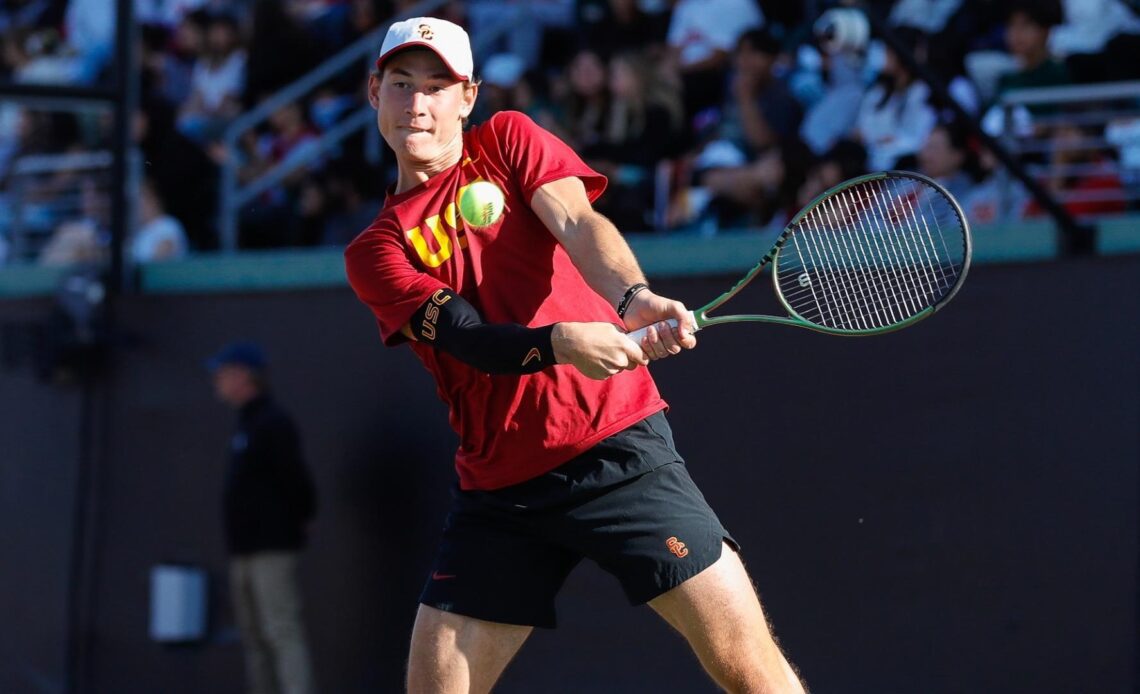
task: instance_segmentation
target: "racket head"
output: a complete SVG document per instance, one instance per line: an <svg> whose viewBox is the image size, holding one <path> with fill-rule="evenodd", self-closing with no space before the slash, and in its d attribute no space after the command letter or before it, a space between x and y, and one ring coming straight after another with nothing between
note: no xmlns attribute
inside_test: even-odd
<svg viewBox="0 0 1140 694"><path fill-rule="evenodd" d="M931 315L954 298L968 273L973 249L969 225L958 203L946 189L928 177L913 172L885 171L850 179L821 194L791 220L774 249L772 282L780 302L798 324L823 332L844 335L873 335L900 329Z"/></svg>

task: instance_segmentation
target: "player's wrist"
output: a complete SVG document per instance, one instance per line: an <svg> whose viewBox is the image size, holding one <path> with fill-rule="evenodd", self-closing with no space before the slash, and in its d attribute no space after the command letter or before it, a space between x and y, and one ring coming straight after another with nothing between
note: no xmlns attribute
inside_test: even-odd
<svg viewBox="0 0 1140 694"><path fill-rule="evenodd" d="M551 348L554 358L555 364L565 364L572 363L571 351L573 324L566 322L558 322L551 326L550 338Z"/></svg>
<svg viewBox="0 0 1140 694"><path fill-rule="evenodd" d="M633 284L627 288L623 295L616 305L616 310L619 318L625 321L635 301L647 293L650 293L648 284L644 282L639 282Z"/></svg>
<svg viewBox="0 0 1140 694"><path fill-rule="evenodd" d="M622 317L623 322L627 329L632 326L639 327L662 319L665 300L650 289L646 288L632 297Z"/></svg>

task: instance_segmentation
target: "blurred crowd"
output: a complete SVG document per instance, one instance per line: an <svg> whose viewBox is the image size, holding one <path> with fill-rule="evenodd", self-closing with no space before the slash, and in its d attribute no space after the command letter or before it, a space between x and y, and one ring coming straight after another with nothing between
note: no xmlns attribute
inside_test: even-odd
<svg viewBox="0 0 1140 694"><path fill-rule="evenodd" d="M1133 209L1137 180L1120 172L1140 167L1140 120L1134 99L1129 117L1107 122L1081 117L1078 107L1049 105L1004 109L995 106L1002 94L1021 88L1140 79L1140 4L1122 0L877 0L867 3L891 25L905 56L867 34L841 2L756 0L475 0L445 3L431 12L466 26L474 38L481 88L475 123L502 109L521 110L561 137L611 181L598 206L626 232L715 232L722 229L778 226L824 189L858 173L897 167L923 172L947 185L978 224L1043 214L1023 189L997 174L998 162L961 116L979 119L988 132L1029 135L1042 145L1018 153L1050 188L1075 215L1109 215ZM365 104L366 75L355 66L272 116L228 148L220 137L229 123L349 44L416 6L401 0L135 0L140 31L141 97L134 123L140 194L127 253L141 263L217 248L218 167L232 162L241 182L252 182L286 160L303 163L241 208L238 241L242 248L343 245L370 222L394 176L390 156L370 161L363 132L327 147L320 136ZM108 206L100 193L110 184L93 169L51 168L52 156L88 154L108 149L111 123L108 111L45 111L0 104L0 260L18 255L9 236L18 206L21 228L39 233L43 243L19 253L48 264L96 259L106 252ZM111 74L114 36L113 3L106 0L9 0L0 11L3 57L0 79L19 83L107 84ZM40 154L45 166L16 166Z"/></svg>

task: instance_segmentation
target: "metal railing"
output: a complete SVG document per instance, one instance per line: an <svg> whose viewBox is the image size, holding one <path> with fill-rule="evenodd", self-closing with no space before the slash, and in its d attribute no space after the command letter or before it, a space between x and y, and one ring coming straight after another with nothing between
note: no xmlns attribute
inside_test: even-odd
<svg viewBox="0 0 1140 694"><path fill-rule="evenodd" d="M363 75L370 71L387 29L387 23L349 45L308 73L241 115L227 126L221 138L222 144L231 155L221 164L217 223L220 247L223 251L232 252L238 249L238 227L240 211L250 200L281 182L291 173L328 155L329 150L362 130L365 134L365 153L369 162L375 164L381 160L382 147L375 124L375 112L367 102L353 109L320 137L317 145L298 148L256 179L245 182L239 180L238 144L246 133L258 127L279 109L303 98L318 87L350 70L363 66ZM511 22L505 22L473 38L473 52L479 57L484 49L510 30ZM429 14L445 4L446 0L425 0L397 16L393 20Z"/></svg>
<svg viewBox="0 0 1140 694"><path fill-rule="evenodd" d="M15 160L12 165L5 194L7 205L6 224L10 246L8 254L13 261L33 261L55 231L65 222L91 216L94 210L84 209L95 203L104 217L109 206L108 198L111 185L113 156L108 150L59 154L28 155ZM104 226L108 219L101 219Z"/></svg>
<svg viewBox="0 0 1140 694"><path fill-rule="evenodd" d="M1012 90L1002 96L999 103L1004 113L1002 140L1026 165L1028 172L1049 189L1074 216L1086 219L1120 214L1135 208L1140 201L1140 81L1132 81ZM1026 200L1004 172L1001 179L1001 205L1008 218L1020 217Z"/></svg>

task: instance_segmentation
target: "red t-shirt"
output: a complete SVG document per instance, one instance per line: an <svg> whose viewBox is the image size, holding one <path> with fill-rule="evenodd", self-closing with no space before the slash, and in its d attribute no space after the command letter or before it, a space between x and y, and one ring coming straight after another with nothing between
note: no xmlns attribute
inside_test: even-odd
<svg viewBox="0 0 1140 694"><path fill-rule="evenodd" d="M349 245L345 253L348 279L357 296L374 311L385 345L405 341L400 329L435 291L447 286L471 303L487 323L514 323L534 328L562 321L599 321L621 324L614 308L587 285L568 255L528 205L536 190L546 183L572 176L582 179L592 202L603 192L607 180L589 167L565 144L518 112L501 112L465 133L462 162L408 191L388 197L376 220ZM435 378L440 396L450 407L450 422L461 438L455 462L462 489L495 489L523 482L561 465L605 438L666 407L646 368L625 371L604 381L590 380L571 365L557 365L529 375L488 375L433 347L411 341L411 347ZM477 180L492 180L505 192L505 212L495 224L482 228L468 227L456 211L461 187Z"/></svg>

